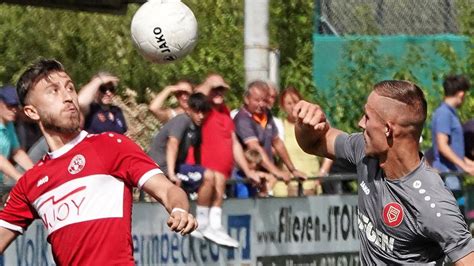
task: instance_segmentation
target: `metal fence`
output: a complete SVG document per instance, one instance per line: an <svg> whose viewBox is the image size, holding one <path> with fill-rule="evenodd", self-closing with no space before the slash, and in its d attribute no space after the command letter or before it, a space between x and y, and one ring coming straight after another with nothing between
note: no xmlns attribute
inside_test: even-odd
<svg viewBox="0 0 474 266"><path fill-rule="evenodd" d="M392 35L396 34L417 35L426 35L446 33L451 33L455 34L459 32L459 26L457 20L461 1L474 4L474 0L315 0L315 10L316 16L315 31L321 34L342 35L358 35L362 34L379 35Z"/></svg>

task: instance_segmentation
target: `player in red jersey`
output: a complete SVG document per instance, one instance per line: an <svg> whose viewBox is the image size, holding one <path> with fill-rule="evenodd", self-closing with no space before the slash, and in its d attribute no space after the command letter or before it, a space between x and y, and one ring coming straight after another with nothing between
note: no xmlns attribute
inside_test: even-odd
<svg viewBox="0 0 474 266"><path fill-rule="evenodd" d="M42 220L48 232L48 241L51 245L55 262L59 265L134 265L131 231L132 189L135 185L144 190L163 204L170 214L168 225L171 230L186 235L197 227L196 219L189 213L189 203L184 191L170 182L155 163L134 143L125 136L109 132L98 135L90 134L80 130L80 116L76 91L72 80L58 61L42 59L33 65L22 74L17 85L18 94L26 115L38 123L48 144L50 152L19 180L17 184L12 190L4 209L0 213L0 255L8 247L10 243L36 219Z"/></svg>

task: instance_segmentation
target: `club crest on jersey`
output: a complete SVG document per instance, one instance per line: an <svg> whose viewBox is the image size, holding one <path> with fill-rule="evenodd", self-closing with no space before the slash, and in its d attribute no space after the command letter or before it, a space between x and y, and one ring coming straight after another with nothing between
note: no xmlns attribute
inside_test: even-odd
<svg viewBox="0 0 474 266"><path fill-rule="evenodd" d="M391 227L396 227L400 225L402 221L404 216L403 209L400 204L393 202L386 204L383 209L383 220L385 224Z"/></svg>
<svg viewBox="0 0 474 266"><path fill-rule="evenodd" d="M85 167L86 161L84 156L80 154L74 156L70 163L68 167L68 170L70 174L76 174L78 173Z"/></svg>

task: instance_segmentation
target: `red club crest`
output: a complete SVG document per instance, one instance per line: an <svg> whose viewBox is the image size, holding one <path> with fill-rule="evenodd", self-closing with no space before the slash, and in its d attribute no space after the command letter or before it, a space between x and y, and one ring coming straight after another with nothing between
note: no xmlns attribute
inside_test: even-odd
<svg viewBox="0 0 474 266"><path fill-rule="evenodd" d="M383 209L383 220L385 224L391 227L396 227L400 225L403 219L404 213L403 214L403 209L400 204L393 202L390 203L385 205Z"/></svg>

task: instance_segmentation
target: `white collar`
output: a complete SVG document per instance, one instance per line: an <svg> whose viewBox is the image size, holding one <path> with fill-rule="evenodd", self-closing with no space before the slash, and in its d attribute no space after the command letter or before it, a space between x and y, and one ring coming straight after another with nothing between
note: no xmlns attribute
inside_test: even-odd
<svg viewBox="0 0 474 266"><path fill-rule="evenodd" d="M48 156L52 159L58 158L59 157L66 153L83 140L88 134L89 133L83 130L76 136L76 137L59 149L52 152L48 152Z"/></svg>

